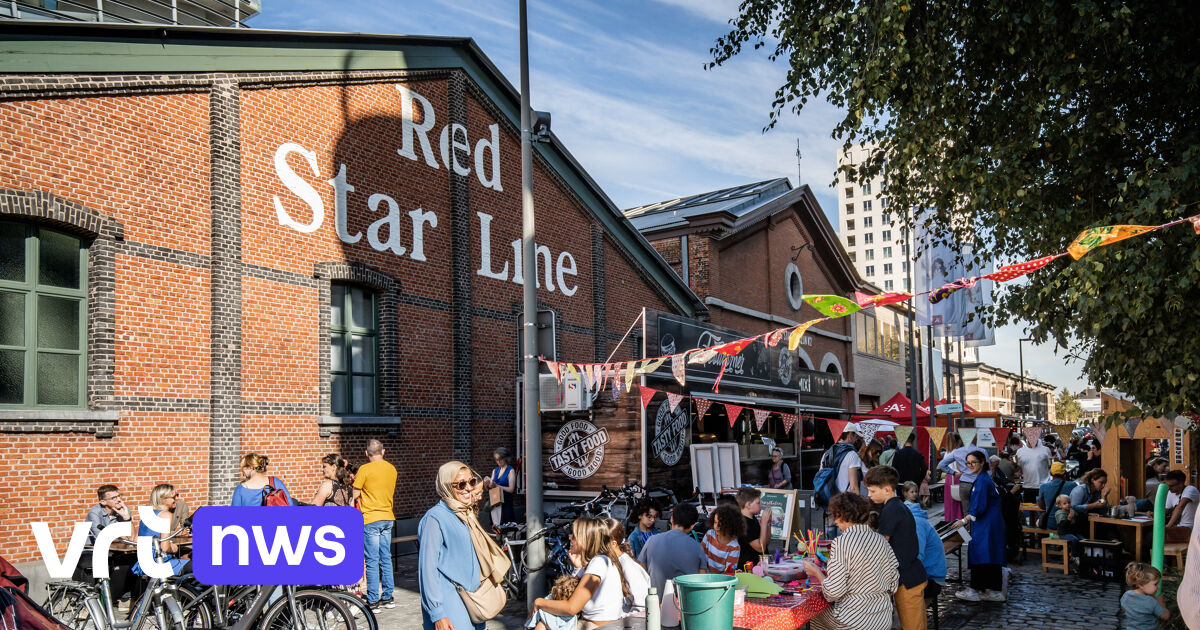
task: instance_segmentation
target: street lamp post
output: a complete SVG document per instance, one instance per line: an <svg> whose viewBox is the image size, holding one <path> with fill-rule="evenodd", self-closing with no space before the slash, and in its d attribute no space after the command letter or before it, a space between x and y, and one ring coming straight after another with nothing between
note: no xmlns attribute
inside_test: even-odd
<svg viewBox="0 0 1200 630"><path fill-rule="evenodd" d="M537 337L535 219L533 196L532 155L532 119L530 101L526 0L519 0L519 21L521 126L523 306L524 319L523 332L523 411L526 442L525 453L526 489L527 552L529 566L540 567L528 574L527 605L532 608L535 599L546 593L544 571L545 547L544 538L535 536L543 527L542 435L539 405L540 400Z"/></svg>

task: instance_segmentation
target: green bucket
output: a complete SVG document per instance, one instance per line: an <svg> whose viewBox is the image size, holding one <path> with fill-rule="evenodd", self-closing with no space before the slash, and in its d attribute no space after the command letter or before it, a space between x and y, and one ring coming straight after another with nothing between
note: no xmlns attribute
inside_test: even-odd
<svg viewBox="0 0 1200 630"><path fill-rule="evenodd" d="M681 619L681 630L730 630L733 625L733 614L735 590L739 583L736 577L718 574L696 574L677 576L674 580Z"/></svg>

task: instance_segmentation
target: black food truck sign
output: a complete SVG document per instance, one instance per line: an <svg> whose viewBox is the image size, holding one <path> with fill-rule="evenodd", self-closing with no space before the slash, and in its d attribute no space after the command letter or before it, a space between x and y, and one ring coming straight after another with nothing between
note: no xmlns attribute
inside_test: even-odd
<svg viewBox="0 0 1200 630"><path fill-rule="evenodd" d="M814 371L800 367L798 354L787 349L785 339L770 349L759 339L734 356L718 355L702 365L687 364L687 379L698 378L711 382L719 374L722 362L728 357L728 363L721 381L721 388L736 388L759 392L766 390L793 395L799 392L801 402L840 406L842 383L841 374ZM662 356L729 342L746 337L745 333L715 326L700 321L647 309L645 321L646 356ZM654 373L655 377L673 380L668 361Z"/></svg>

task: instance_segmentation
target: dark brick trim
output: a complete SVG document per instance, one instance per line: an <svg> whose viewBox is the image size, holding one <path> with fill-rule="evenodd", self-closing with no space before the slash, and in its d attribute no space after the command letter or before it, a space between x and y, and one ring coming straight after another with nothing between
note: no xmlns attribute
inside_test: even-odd
<svg viewBox="0 0 1200 630"><path fill-rule="evenodd" d="M398 306L401 302L401 283L389 275L360 262L324 262L315 264L313 275L318 291L319 308L318 315L318 343L319 397L316 413L322 416L331 416L330 344L329 340L331 321L330 311L331 283L337 281L359 284L369 288L378 295L378 414L382 416L395 416L400 404L399 379L399 337Z"/></svg>
<svg viewBox="0 0 1200 630"><path fill-rule="evenodd" d="M275 401L242 400L243 415L294 416L316 416L318 411L318 403Z"/></svg>
<svg viewBox="0 0 1200 630"><path fill-rule="evenodd" d="M471 457L473 419L471 414L473 373L472 330L473 311L471 285L473 277L471 261L471 215L468 178L450 169L449 186L451 232L451 263L452 307L451 311L452 391L452 454L459 461L470 461ZM455 71L450 75L448 83L449 119L451 123L467 126L466 77L462 71Z"/></svg>
<svg viewBox="0 0 1200 630"><path fill-rule="evenodd" d="M240 95L234 75L225 75L215 81L209 100L210 112L211 296L210 376L211 386L209 437L209 503L222 504L237 484L241 449L241 421L242 313L240 171L241 163L240 140Z"/></svg>
<svg viewBox="0 0 1200 630"><path fill-rule="evenodd" d="M310 288L316 287L318 282L313 276L243 262L242 271L244 276L277 283Z"/></svg>
<svg viewBox="0 0 1200 630"><path fill-rule="evenodd" d="M89 240L87 288L88 292L86 367L86 405L89 410L113 410L113 377L115 362L115 289L116 277L114 253L121 245L125 229L120 222L97 211L47 192L11 190L0 190L0 218L26 220L38 224L72 233ZM105 432L87 431L99 435ZM8 424L19 425L20 421Z"/></svg>
<svg viewBox="0 0 1200 630"><path fill-rule="evenodd" d="M117 253L128 256L150 259L157 261L209 270L211 266L211 259L209 255L168 248L153 244L130 241L121 241Z"/></svg>
<svg viewBox="0 0 1200 630"><path fill-rule="evenodd" d="M119 396L114 399L123 411L208 414L211 410L210 400L206 398L175 398L148 396Z"/></svg>
<svg viewBox="0 0 1200 630"><path fill-rule="evenodd" d="M59 410L48 411L36 410L0 410L0 433L42 434L51 433L92 433L98 438L113 438L119 418L119 411L81 411Z"/></svg>

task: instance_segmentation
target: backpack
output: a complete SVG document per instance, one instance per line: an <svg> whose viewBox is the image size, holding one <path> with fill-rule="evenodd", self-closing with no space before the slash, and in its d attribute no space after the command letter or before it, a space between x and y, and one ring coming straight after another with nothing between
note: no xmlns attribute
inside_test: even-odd
<svg viewBox="0 0 1200 630"><path fill-rule="evenodd" d="M272 476L270 479L270 484L263 489L262 506L289 506L290 502L287 495L276 478Z"/></svg>
<svg viewBox="0 0 1200 630"><path fill-rule="evenodd" d="M842 442L834 445L822 458L822 468L813 479L814 494L813 499L818 506L823 508L827 507L831 498L840 492L836 485L838 471L845 456L853 451L853 445Z"/></svg>

